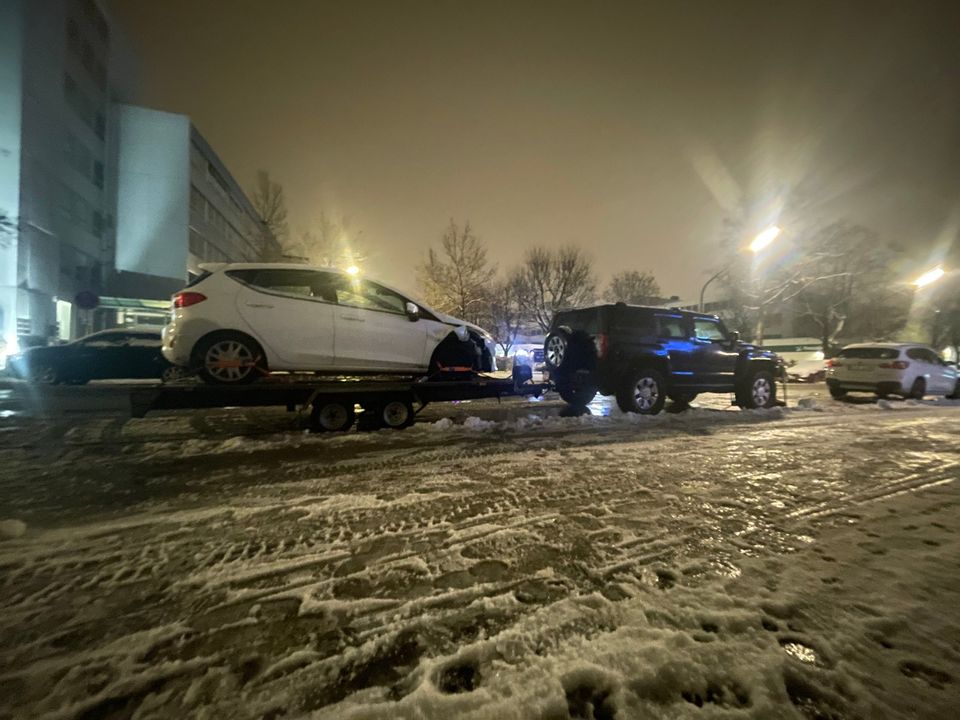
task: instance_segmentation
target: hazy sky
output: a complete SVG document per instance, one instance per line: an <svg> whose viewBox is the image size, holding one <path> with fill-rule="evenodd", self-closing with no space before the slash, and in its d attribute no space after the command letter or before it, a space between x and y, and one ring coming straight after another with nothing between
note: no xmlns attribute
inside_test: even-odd
<svg viewBox="0 0 960 720"><path fill-rule="evenodd" d="M371 254L370 273L412 290L414 266L452 218L470 221L502 268L509 266L531 245L579 244L590 251L602 280L622 268L654 271L665 293L693 296L718 260L715 251L723 221L740 204L775 208L779 197L802 220L844 218L863 223L909 248L903 273L925 268L941 249L960 244L960 1L737 2L720 0L641 2L330 2L282 0L111 0L108 4L140 53L143 104L189 114L242 185L252 187L257 168L266 168L286 189L292 231L308 229L320 210L349 217Z"/></svg>

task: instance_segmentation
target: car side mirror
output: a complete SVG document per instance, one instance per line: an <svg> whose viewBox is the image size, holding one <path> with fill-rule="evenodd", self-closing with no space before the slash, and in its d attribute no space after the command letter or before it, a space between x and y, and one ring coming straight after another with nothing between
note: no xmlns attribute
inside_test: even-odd
<svg viewBox="0 0 960 720"><path fill-rule="evenodd" d="M408 301L405 306L405 310L408 318L411 321L417 321L420 317L420 310L418 306L414 303Z"/></svg>

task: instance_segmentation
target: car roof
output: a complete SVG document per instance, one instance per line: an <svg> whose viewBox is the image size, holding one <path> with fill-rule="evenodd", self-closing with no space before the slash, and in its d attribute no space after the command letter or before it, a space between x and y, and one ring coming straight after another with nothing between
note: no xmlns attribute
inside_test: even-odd
<svg viewBox="0 0 960 720"><path fill-rule="evenodd" d="M675 307L671 308L659 306L651 306L631 304L623 302L617 302L577 308L570 308L560 311L560 313L574 312L602 308L628 308L632 310L641 310L670 315L680 315L695 318L718 320L718 316L714 314L683 309Z"/></svg>
<svg viewBox="0 0 960 720"><path fill-rule="evenodd" d="M160 335L163 329L159 326L148 326L135 326L112 328L93 332L83 337L90 337L94 335L118 334L133 333L146 333Z"/></svg>
<svg viewBox="0 0 960 720"><path fill-rule="evenodd" d="M202 270L210 272L216 272L229 270L250 269L282 269L305 270L318 270L342 274L347 274L343 271L334 267L324 266L318 266L302 263L204 263L199 266Z"/></svg>

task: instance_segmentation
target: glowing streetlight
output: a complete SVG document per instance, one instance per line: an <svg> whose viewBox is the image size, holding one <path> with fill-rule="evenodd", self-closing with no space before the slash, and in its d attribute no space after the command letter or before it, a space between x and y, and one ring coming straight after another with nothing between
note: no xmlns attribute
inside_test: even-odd
<svg viewBox="0 0 960 720"><path fill-rule="evenodd" d="M775 225L767 228L758 234L750 244L749 248L752 252L756 253L762 250L772 243L777 238L781 232L781 228Z"/></svg>
<svg viewBox="0 0 960 720"><path fill-rule="evenodd" d="M916 288L922 288L935 282L941 278L945 273L941 266L937 266L918 277L913 283Z"/></svg>
<svg viewBox="0 0 960 720"><path fill-rule="evenodd" d="M351 265L346 268L346 273L352 276L357 276L360 272L360 268L355 265Z"/></svg>

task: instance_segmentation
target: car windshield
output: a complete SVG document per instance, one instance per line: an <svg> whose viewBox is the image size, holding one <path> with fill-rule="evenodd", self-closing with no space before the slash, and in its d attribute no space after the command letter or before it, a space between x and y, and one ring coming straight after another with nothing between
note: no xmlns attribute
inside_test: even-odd
<svg viewBox="0 0 960 720"><path fill-rule="evenodd" d="M862 347L858 348L845 348L839 353L838 357L852 359L896 359L899 355L899 350L896 348L880 347Z"/></svg>

